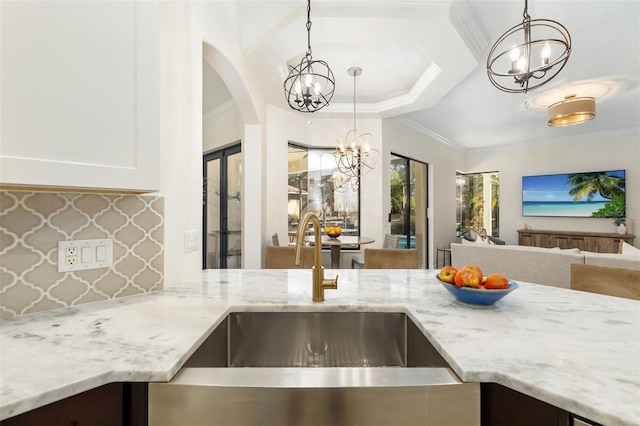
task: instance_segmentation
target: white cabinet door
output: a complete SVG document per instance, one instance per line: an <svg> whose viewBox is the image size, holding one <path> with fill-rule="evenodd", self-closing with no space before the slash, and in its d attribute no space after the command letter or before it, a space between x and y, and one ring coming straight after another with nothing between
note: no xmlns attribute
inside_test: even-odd
<svg viewBox="0 0 640 426"><path fill-rule="evenodd" d="M57 1L10 1L0 1L0 62L1 66L0 181L1 185L21 185L115 189L139 191L158 190L160 167L159 138L159 9L157 1Z"/></svg>

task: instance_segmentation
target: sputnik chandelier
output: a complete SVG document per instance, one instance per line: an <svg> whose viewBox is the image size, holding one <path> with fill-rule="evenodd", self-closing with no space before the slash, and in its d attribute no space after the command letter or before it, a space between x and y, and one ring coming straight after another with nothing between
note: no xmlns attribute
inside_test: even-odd
<svg viewBox="0 0 640 426"><path fill-rule="evenodd" d="M528 11L528 0L525 0L524 18L522 23L513 27L503 34L492 47L487 60L487 72L490 80L494 86L503 91L511 93L524 93L542 86L555 77L565 65L571 53L571 36L565 27L556 21L541 19L531 20Z"/></svg>
<svg viewBox="0 0 640 426"><path fill-rule="evenodd" d="M289 74L284 82L284 86L285 96L290 107L295 110L311 113L315 112L328 105L334 93L335 87L335 82L333 73L325 61L318 60L314 61L312 55L310 37L311 24L310 15L310 0L308 0L307 13L307 21L306 25L308 40L308 48L305 55L297 66L289 66L290 70Z"/></svg>
<svg viewBox="0 0 640 426"><path fill-rule="evenodd" d="M338 141L338 146L334 154L338 171L345 175L358 178L367 173L374 168L377 161L379 152L376 148L373 140L373 136L369 133L358 133L356 125L356 77L362 73L362 69L358 67L350 67L347 72L351 76L353 76L353 128L349 130L343 139Z"/></svg>
<svg viewBox="0 0 640 426"><path fill-rule="evenodd" d="M357 177L336 172L332 175L332 180L335 190L342 193L348 190L352 191L357 192L359 187L359 180Z"/></svg>

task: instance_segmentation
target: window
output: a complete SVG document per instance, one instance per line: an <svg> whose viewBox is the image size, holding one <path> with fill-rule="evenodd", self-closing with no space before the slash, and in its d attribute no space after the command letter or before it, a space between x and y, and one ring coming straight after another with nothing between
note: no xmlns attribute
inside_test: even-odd
<svg viewBox="0 0 640 426"><path fill-rule="evenodd" d="M488 235L499 237L499 172L486 172L484 173L471 173L469 174L457 173L456 180L456 195L457 207L456 212L457 232L459 236L470 228L479 229L486 229Z"/></svg>
<svg viewBox="0 0 640 426"><path fill-rule="evenodd" d="M307 148L289 143L288 154L288 229L290 239L295 238L298 224L303 215L309 212L316 213L324 229L328 226L341 226L343 235L359 235L360 208L359 197L359 182L357 178L346 179L337 171L334 155L334 149Z"/></svg>

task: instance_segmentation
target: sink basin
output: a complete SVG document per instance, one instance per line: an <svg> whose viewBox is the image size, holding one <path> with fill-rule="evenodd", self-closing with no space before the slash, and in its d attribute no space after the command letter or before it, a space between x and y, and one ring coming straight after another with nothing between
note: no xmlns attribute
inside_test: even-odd
<svg viewBox="0 0 640 426"><path fill-rule="evenodd" d="M243 312L230 314L185 364L186 368L193 367L450 367L410 319L404 313L349 312Z"/></svg>
<svg viewBox="0 0 640 426"><path fill-rule="evenodd" d="M215 424L241 426L274 425L386 425L390 424L480 426L480 387L478 383L463 383L409 317L403 313L357 312L240 312L230 314L186 362L183 368L169 383L149 383L149 426Z"/></svg>

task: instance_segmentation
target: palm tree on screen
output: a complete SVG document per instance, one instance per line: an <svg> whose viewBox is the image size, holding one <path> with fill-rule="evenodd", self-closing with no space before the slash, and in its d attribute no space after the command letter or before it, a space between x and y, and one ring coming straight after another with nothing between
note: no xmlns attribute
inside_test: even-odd
<svg viewBox="0 0 640 426"><path fill-rule="evenodd" d="M593 197L597 194L606 199L612 200L617 197L624 194L625 182L623 178L609 175L605 172L592 172L588 173L568 174L567 185L573 186L569 191L569 195L572 195L574 201L578 201L585 197L587 198L587 201L592 201Z"/></svg>

